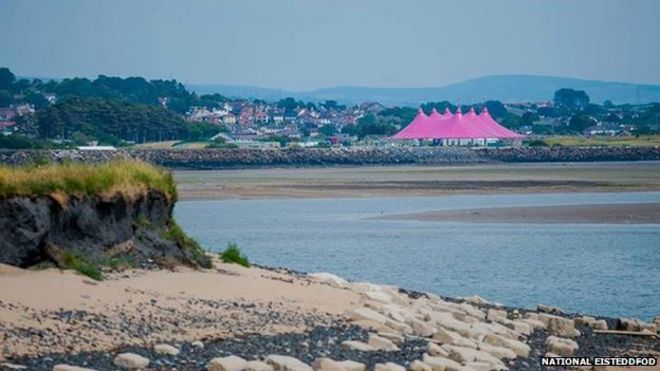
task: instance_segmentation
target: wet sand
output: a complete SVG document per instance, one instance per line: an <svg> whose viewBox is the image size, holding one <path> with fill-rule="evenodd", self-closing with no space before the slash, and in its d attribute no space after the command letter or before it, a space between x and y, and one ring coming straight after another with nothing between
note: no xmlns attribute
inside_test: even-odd
<svg viewBox="0 0 660 371"><path fill-rule="evenodd" d="M277 168L233 170L174 171L181 200L201 199L309 198L358 197L437 196L441 195L576 192L655 191L660 190L660 162L629 162L625 163L563 163L471 165L467 166L389 166L310 168Z"/></svg>
<svg viewBox="0 0 660 371"><path fill-rule="evenodd" d="M555 224L589 223L596 224L660 224L660 203L633 203L627 204L548 206L514 207L503 207L437 211L405 214L388 215L377 219L394 220L407 220L441 222L492 223L522 223Z"/></svg>

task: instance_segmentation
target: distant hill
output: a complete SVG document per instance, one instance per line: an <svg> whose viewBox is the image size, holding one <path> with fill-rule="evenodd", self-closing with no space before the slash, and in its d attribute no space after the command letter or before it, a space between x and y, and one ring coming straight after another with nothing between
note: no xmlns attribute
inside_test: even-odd
<svg viewBox="0 0 660 371"><path fill-rule="evenodd" d="M230 85L186 85L188 89L195 91L199 94L218 93L231 97L271 100L278 100L289 96L306 101L316 101L335 100L344 104L353 104L374 101L387 105L408 105L415 106L424 102L448 100L452 102L471 103L492 99L507 102L522 102L551 100L555 91L561 88L569 88L585 90L593 102L598 103L609 100L616 104L660 102L660 85L650 85L545 76L523 75L496 75L477 78L458 83L436 88L378 88L343 86L320 89L302 92L297 92L248 86Z"/></svg>

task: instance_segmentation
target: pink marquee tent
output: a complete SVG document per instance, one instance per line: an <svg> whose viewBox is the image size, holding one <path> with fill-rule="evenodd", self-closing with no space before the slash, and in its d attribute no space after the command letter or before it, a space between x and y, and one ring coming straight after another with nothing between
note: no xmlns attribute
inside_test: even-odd
<svg viewBox="0 0 660 371"><path fill-rule="evenodd" d="M454 115L447 109L440 115L434 108L432 112L428 117L420 108L416 116L410 124L392 137L395 139L520 139L525 137L502 126L493 119L488 112L486 107L478 116L472 107L468 113L463 115L459 107Z"/></svg>

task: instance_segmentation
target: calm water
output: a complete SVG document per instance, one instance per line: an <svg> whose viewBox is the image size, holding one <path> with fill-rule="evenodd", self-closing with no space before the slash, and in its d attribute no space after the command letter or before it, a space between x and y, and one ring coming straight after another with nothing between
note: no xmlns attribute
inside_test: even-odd
<svg viewBox="0 0 660 371"><path fill-rule="evenodd" d="M237 242L253 262L273 266L283 266L309 272L328 271L352 280L366 280L451 296L477 295L512 306L532 307L539 303L556 305L570 311L616 316L634 316L648 319L660 314L660 225L536 224L478 224L447 222L389 221L368 219L383 214L477 207L642 202L660 202L660 191L654 193L506 195L484 195L400 198L358 198L283 200L239 200L178 202L175 217L188 232L205 246L215 250L222 249L230 242Z"/></svg>

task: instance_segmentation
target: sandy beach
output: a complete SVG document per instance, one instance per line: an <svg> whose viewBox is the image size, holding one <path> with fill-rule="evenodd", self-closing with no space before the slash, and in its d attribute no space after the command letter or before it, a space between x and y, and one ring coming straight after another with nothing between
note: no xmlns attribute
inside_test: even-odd
<svg viewBox="0 0 660 371"><path fill-rule="evenodd" d="M644 191L660 191L660 162L636 162L632 163L554 163L532 164L501 164L458 166L386 166L364 167L296 168L283 168L195 171L179 170L174 172L181 200L204 199L304 198L430 196L465 194L497 194L520 193Z"/></svg>

